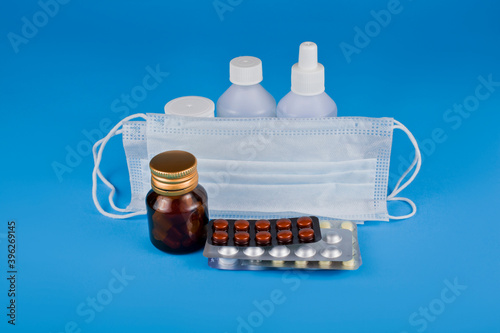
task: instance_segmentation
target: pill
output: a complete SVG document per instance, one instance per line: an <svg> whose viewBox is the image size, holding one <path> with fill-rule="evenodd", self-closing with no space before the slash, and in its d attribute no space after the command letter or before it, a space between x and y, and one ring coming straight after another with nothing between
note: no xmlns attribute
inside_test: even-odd
<svg viewBox="0 0 500 333"><path fill-rule="evenodd" d="M240 231L244 232L248 232L249 228L249 222L245 220L238 220L234 222L234 228L236 232L240 232Z"/></svg>
<svg viewBox="0 0 500 333"><path fill-rule="evenodd" d="M181 240L185 234L184 232L178 229L178 228L182 228L182 226L174 227L172 225L172 227L168 229L167 236L168 238L172 239Z"/></svg>
<svg viewBox="0 0 500 333"><path fill-rule="evenodd" d="M182 246L185 247L189 247L193 245L196 241L188 237L182 241Z"/></svg>
<svg viewBox="0 0 500 333"><path fill-rule="evenodd" d="M312 226L312 218L310 217L305 216L297 219L297 225L299 229L307 228L311 228Z"/></svg>
<svg viewBox="0 0 500 333"><path fill-rule="evenodd" d="M255 236L256 243L259 245L269 245L271 242L271 233L270 233L267 231L259 231Z"/></svg>
<svg viewBox="0 0 500 333"><path fill-rule="evenodd" d="M276 227L278 231L285 230L290 230L292 225L292 224L290 219L279 219L276 223Z"/></svg>
<svg viewBox="0 0 500 333"><path fill-rule="evenodd" d="M278 243L283 244L287 244L291 242L293 237L293 233L289 230L282 230L277 233L277 237Z"/></svg>
<svg viewBox="0 0 500 333"><path fill-rule="evenodd" d="M321 221L320 224L320 228L331 228L331 223L328 221Z"/></svg>
<svg viewBox="0 0 500 333"><path fill-rule="evenodd" d="M202 230L203 228L204 230L204 226L201 226L200 219L201 218L194 216L198 213L193 213L191 216L190 220L187 222L186 226L187 232L190 237L194 235L199 235Z"/></svg>
<svg viewBox="0 0 500 333"><path fill-rule="evenodd" d="M298 234L300 242L310 242L314 240L314 230L309 228L307 228L299 230L299 234Z"/></svg>
<svg viewBox="0 0 500 333"><path fill-rule="evenodd" d="M178 249L181 245L180 241L176 238L170 238L167 236L162 242L164 243L171 248L176 249Z"/></svg>
<svg viewBox="0 0 500 333"><path fill-rule="evenodd" d="M228 229L228 221L223 219L218 219L213 222L213 226L214 230L221 231L227 231Z"/></svg>
<svg viewBox="0 0 500 333"><path fill-rule="evenodd" d="M344 266L351 267L355 266L355 262L356 263L354 258L352 259L347 261L343 261L342 264Z"/></svg>
<svg viewBox="0 0 500 333"><path fill-rule="evenodd" d="M342 229L347 229L351 231L355 230L354 229L354 226L352 222L346 221L342 223L341 226Z"/></svg>
<svg viewBox="0 0 500 333"><path fill-rule="evenodd" d="M244 250L244 254L250 257L257 257L262 255L265 251L263 248L257 247L249 247Z"/></svg>
<svg viewBox="0 0 500 333"><path fill-rule="evenodd" d="M326 243L330 244L334 244L339 243L342 239L341 235L340 235L335 231L331 230L333 231L328 231L325 235L324 239Z"/></svg>
<svg viewBox="0 0 500 333"><path fill-rule="evenodd" d="M238 249L236 247L230 246L227 246L219 248L218 252L222 255L227 256L233 256L238 253Z"/></svg>
<svg viewBox="0 0 500 333"><path fill-rule="evenodd" d="M270 222L267 220L260 220L256 222L255 223L255 228L257 232L262 231L269 231L271 226Z"/></svg>
<svg viewBox="0 0 500 333"><path fill-rule="evenodd" d="M328 246L321 251L321 255L324 257L329 258L337 258L341 256L342 255L342 251L338 248L334 246Z"/></svg>
<svg viewBox="0 0 500 333"><path fill-rule="evenodd" d="M241 246L245 246L249 244L250 237L249 233L245 232L236 232L234 236L234 240L235 244Z"/></svg>
<svg viewBox="0 0 500 333"><path fill-rule="evenodd" d="M275 246L277 247L273 247L269 252L270 255L274 257L281 258L285 257L290 253L290 249L285 246Z"/></svg>
<svg viewBox="0 0 500 333"><path fill-rule="evenodd" d="M229 237L226 231L215 231L212 236L212 240L215 246L216 245L223 245L227 244Z"/></svg>
<svg viewBox="0 0 500 333"><path fill-rule="evenodd" d="M312 247L308 245L302 245L304 246L300 246L295 252L296 255L301 258L309 258L315 255L316 254L316 250Z"/></svg>
<svg viewBox="0 0 500 333"><path fill-rule="evenodd" d="M236 264L237 263L237 259L233 259L219 258L219 260L218 261L221 266L232 266Z"/></svg>
<svg viewBox="0 0 500 333"><path fill-rule="evenodd" d="M156 228L153 228L152 231L153 237L157 240L161 241L166 237L166 233Z"/></svg>
<svg viewBox="0 0 500 333"><path fill-rule="evenodd" d="M295 261L295 267L301 268L305 268L307 267L307 263L309 262L305 261Z"/></svg>
<svg viewBox="0 0 500 333"><path fill-rule="evenodd" d="M254 265L258 264L262 262L262 260L258 260L252 259L248 261L250 263L248 264Z"/></svg>
<svg viewBox="0 0 500 333"><path fill-rule="evenodd" d="M318 261L318 264L320 268L325 268L325 269L330 267L332 265L332 261Z"/></svg>
<svg viewBox="0 0 500 333"><path fill-rule="evenodd" d="M163 231L167 232L172 226L172 220L163 213L156 211L153 215L153 223L155 228L159 228L163 229Z"/></svg>
<svg viewBox="0 0 500 333"><path fill-rule="evenodd" d="M285 262L281 260L273 260L272 263L273 266L276 267L283 267Z"/></svg>

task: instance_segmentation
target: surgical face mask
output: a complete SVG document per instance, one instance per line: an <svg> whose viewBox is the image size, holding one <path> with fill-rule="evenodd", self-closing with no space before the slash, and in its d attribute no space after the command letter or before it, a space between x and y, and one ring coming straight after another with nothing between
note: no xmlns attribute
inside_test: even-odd
<svg viewBox="0 0 500 333"><path fill-rule="evenodd" d="M126 118L116 125L107 136L94 145L93 198L97 208L104 215L115 218L125 218L145 214L145 197L150 188L149 160L157 154L169 150L186 150L198 158L199 183L207 189L210 218L274 218L304 215L312 215L329 219L343 219L356 221L402 219L414 216L417 207L411 200L396 196L412 182L420 169L421 157L416 140L406 127L392 118L339 117L306 119L302 118L200 118L176 116L161 114L136 114ZM130 178L132 200L126 209L115 206L113 199L115 188L104 176L99 169L105 145L112 136L122 134ZM389 168L393 133L395 129L404 130L415 147L415 159L396 185L393 191L388 195ZM114 213L106 212L97 201L97 181L98 177L110 188L109 201ZM412 212L404 216L389 216L386 203L391 200L406 201L412 208ZM413 169L412 174L406 182L402 182Z"/></svg>

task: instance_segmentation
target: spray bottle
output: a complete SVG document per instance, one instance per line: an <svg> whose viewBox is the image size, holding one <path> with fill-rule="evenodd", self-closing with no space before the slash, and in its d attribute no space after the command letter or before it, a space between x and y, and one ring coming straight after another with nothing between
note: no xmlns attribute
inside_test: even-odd
<svg viewBox="0 0 500 333"><path fill-rule="evenodd" d="M325 81L324 68L322 64L318 63L317 46L314 42L305 42L300 45L299 58L299 62L292 66L291 87L291 92L281 99L277 107L277 117L300 118L329 117L337 117L337 108L336 104L325 92Z"/></svg>

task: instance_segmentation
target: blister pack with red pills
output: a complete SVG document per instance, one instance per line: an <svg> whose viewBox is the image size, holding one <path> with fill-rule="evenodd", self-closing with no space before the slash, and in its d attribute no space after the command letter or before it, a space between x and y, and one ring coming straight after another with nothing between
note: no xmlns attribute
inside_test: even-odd
<svg viewBox="0 0 500 333"><path fill-rule="evenodd" d="M227 220L221 219L210 221L207 241L203 255L209 258L209 266L220 269L233 270L295 269L356 270L361 264L361 259L357 237L357 229L355 223L348 221L320 221L315 217L306 215L306 217L271 220Z"/></svg>

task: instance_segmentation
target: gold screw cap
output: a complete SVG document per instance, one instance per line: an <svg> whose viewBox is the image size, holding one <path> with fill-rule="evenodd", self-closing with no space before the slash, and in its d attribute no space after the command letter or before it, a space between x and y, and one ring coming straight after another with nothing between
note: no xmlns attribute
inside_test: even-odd
<svg viewBox="0 0 500 333"><path fill-rule="evenodd" d="M153 190L159 194L163 195L172 196L181 195L192 191L198 185L197 161L195 156L188 152L177 150L173 150L171 151L164 152L153 157L149 164L152 176L151 181Z"/></svg>

